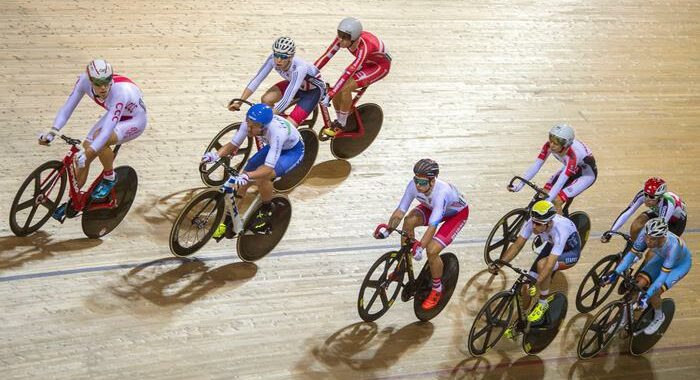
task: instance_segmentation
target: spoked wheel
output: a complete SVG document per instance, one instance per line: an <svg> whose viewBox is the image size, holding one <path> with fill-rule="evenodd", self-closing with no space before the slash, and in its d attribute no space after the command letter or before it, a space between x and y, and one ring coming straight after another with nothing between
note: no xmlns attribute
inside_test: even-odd
<svg viewBox="0 0 700 380"><path fill-rule="evenodd" d="M208 167L206 170L204 164L200 164L200 175L204 183L209 186L217 187L223 184L228 177L225 168L227 166L234 168L240 172L250 155L254 145L253 138L247 137L239 148L235 155L231 157L223 157L217 162ZM215 152L232 139L233 135L239 130L241 123L237 122L225 127L215 136L207 147L204 153L211 152Z"/></svg>
<svg viewBox="0 0 700 380"><path fill-rule="evenodd" d="M37 230L43 226L58 206L66 187L66 172L61 170L63 166L62 162L54 160L45 163L38 167L27 177L18 190L11 206L9 222L12 232L17 236L25 236Z"/></svg>
<svg viewBox="0 0 700 380"><path fill-rule="evenodd" d="M273 183L273 188L279 192L286 192L291 190L303 182L311 170L315 162L319 148L319 143L315 132L310 128L305 128L298 130L304 142L304 154L301 162L289 172Z"/></svg>
<svg viewBox="0 0 700 380"><path fill-rule="evenodd" d="M213 235L216 229L221 222L224 216L225 207L224 200L225 195L217 190L211 189L205 191L194 198L189 202L178 216L174 223L170 233L169 242L171 251L174 255L182 257L191 255L205 245Z"/></svg>
<svg viewBox="0 0 700 380"><path fill-rule="evenodd" d="M480 356L495 345L503 335L506 329L510 326L514 311L513 299L514 295L507 291L502 291L491 297L477 315L473 323L469 333L467 346L470 353L474 356Z"/></svg>
<svg viewBox="0 0 700 380"><path fill-rule="evenodd" d="M331 152L333 156L339 159L349 159L358 155L368 148L377 136L382 126L383 120L383 111L379 105L371 103L366 103L358 106L348 119L346 124L349 134L358 129L358 114L364 129L364 134L361 136L343 136L342 134L332 140L330 146Z"/></svg>
<svg viewBox="0 0 700 380"><path fill-rule="evenodd" d="M581 313L587 313L593 310L602 304L609 296L615 287L615 283L603 287L600 285L601 277L611 272L618 264L620 260L620 255L608 255L596 263L588 272L584 277L578 289L576 296L576 304L577 310Z"/></svg>
<svg viewBox="0 0 700 380"><path fill-rule="evenodd" d="M579 358L584 359L588 359L595 356L611 342L620 326L624 315L624 301L615 301L610 303L600 310L592 320L587 323L579 340L577 351Z"/></svg>
<svg viewBox="0 0 700 380"><path fill-rule="evenodd" d="M581 251L584 248L588 239L591 225L589 216L585 212L577 211L570 214L568 218L573 222L576 227L578 232L581 239Z"/></svg>
<svg viewBox="0 0 700 380"><path fill-rule="evenodd" d="M126 166L121 166L114 169L117 176L117 182L109 196L103 199L96 200L92 200L86 207L82 217L82 227L84 234L90 238L98 238L105 235L118 226L128 212L132 204L136 194L138 186L138 177L136 172L132 167ZM100 206L113 201L116 205L112 208L106 208Z"/></svg>
<svg viewBox="0 0 700 380"><path fill-rule="evenodd" d="M645 353L649 350L661 339L671 322L675 313L675 302L671 299L667 298L662 301L662 310L665 317L664 321L657 331L650 335L647 335L643 330L650 324L653 319L654 315L653 307L648 307L637 320L634 324L633 335L630 340L630 351L632 354L637 356Z"/></svg>
<svg viewBox="0 0 700 380"><path fill-rule="evenodd" d="M491 231L486 241L484 252L484 259L487 265L502 256L506 251L510 243L514 242L521 227L528 217L528 210L524 208L512 210L503 216L496 224Z"/></svg>
<svg viewBox="0 0 700 380"><path fill-rule="evenodd" d="M422 304L429 294L432 288L430 272L428 265L426 264L416 280L416 292L414 298L414 312L417 318L422 321L427 321L437 316L442 311L449 301L454 291L459 274L459 263L457 258L453 253L447 252L440 255L443 262L443 274L441 279L443 286L443 293L436 307L430 310L423 310Z"/></svg>
<svg viewBox="0 0 700 380"><path fill-rule="evenodd" d="M248 262L256 261L262 258L271 252L282 239L290 222L292 214L292 207L290 202L285 196L275 196L272 200L272 210L271 233L267 234L255 234L250 231L250 227L262 204L258 203L250 206L254 208L248 213L249 217L244 223L245 229L237 239L237 253L241 260Z"/></svg>
<svg viewBox="0 0 700 380"><path fill-rule="evenodd" d="M403 254L395 251L385 253L372 265L364 279L358 295L358 313L363 320L367 322L371 322L376 320L385 314L393 304L403 286L403 279L406 274L406 267L405 260L401 260Z"/></svg>

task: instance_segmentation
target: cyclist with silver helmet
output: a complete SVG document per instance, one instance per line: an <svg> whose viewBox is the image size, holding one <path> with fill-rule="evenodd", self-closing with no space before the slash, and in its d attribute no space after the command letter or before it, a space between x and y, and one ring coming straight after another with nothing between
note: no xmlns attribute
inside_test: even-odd
<svg viewBox="0 0 700 380"><path fill-rule="evenodd" d="M508 247L501 260L510 262L517 256L533 233L537 236L534 245L537 256L530 270L530 274L537 279L536 287L540 293L540 298L538 304L527 317L530 322L537 322L542 318L549 307L547 299L552 276L555 271L571 268L578 262L581 252L581 239L573 222L557 213L554 205L549 200L540 200L534 204L530 211L530 218L522 227L515 242ZM496 263L492 263L488 266L490 271L495 274L499 267Z"/></svg>
<svg viewBox="0 0 700 380"><path fill-rule="evenodd" d="M269 74L273 68L284 80L270 87L261 98L261 102L273 108L274 114L281 114L294 100L298 100L288 119L297 126L312 112L325 92L325 84L321 78L319 70L314 65L295 56L296 45L290 37L280 37L273 42L272 53L267 58L258 72L245 88L240 98L247 99L253 94L262 82ZM241 104L240 100L229 104L229 111L239 111Z"/></svg>
<svg viewBox="0 0 700 380"><path fill-rule="evenodd" d="M391 65L391 57L381 39L371 33L364 31L360 21L349 16L341 21L337 29L337 35L324 54L316 60L315 65L321 70L341 48L346 48L356 58L345 70L334 86L330 89L322 101L328 107L332 98L337 117L331 129L327 128L322 131L329 136L335 136L339 130L344 130L352 107L352 92L361 87L365 87L382 79L389 73Z"/></svg>
<svg viewBox="0 0 700 380"><path fill-rule="evenodd" d="M430 159L421 159L415 164L413 169L415 176L408 184L401 200L397 208L390 217L388 224L379 224L374 233L375 238L380 239L388 237L392 230L396 228L403 218L403 230L408 232L413 238L415 228L419 226L429 226L422 238L418 240L410 247L406 246L406 240L402 249L410 249L415 259L420 261L427 252L432 280L432 288L430 293L423 303L421 308L428 310L433 309L438 303L441 298L443 289L441 279L443 272L443 263L439 255L441 251L451 243L464 226L469 216L469 208L466 199L455 186L438 179L439 169L438 163ZM409 207L415 198L420 204L406 215Z"/></svg>
<svg viewBox="0 0 700 380"><path fill-rule="evenodd" d="M618 231L637 210L643 204L651 209L637 216L630 227L630 235L634 240L648 220L658 217L662 217L669 225L669 230L679 237L684 231L687 220L687 214L686 205L678 195L667 190L667 184L663 179L656 177L651 177L645 183L643 189L638 192L628 206L618 217L614 222L611 231ZM602 243L606 243L611 239L612 234L605 234L601 236Z"/></svg>
<svg viewBox="0 0 700 380"><path fill-rule="evenodd" d="M103 179L93 191L92 198L97 199L106 197L117 182L116 174L113 169L115 155L109 146L126 143L140 136L147 126L147 116L141 90L128 78L113 73L112 65L102 59L95 59L88 64L85 72L80 75L66 102L59 110L51 129L39 136L39 145L49 145L65 125L85 94L107 111L91 128L83 142L83 148L76 156L77 169L76 174L79 188L86 182L91 162L98 157L103 166ZM53 218L61 222L65 220L68 203L64 203L55 210Z"/></svg>
<svg viewBox="0 0 700 380"><path fill-rule="evenodd" d="M643 332L648 335L654 334L666 319L661 307L661 294L668 290L684 277L689 271L692 264L691 254L686 244L680 237L669 231L669 227L664 218L658 217L649 220L645 225L643 232L638 235L631 249L624 257L615 270L601 279L603 284L613 283L617 277L643 256L644 252L648 250L643 267L636 277L637 285L643 288L649 287L646 291L642 293L637 304L638 308L645 309L650 303L655 310L654 318ZM623 323L626 323L627 318L623 316Z"/></svg>
<svg viewBox="0 0 700 380"><path fill-rule="evenodd" d="M286 119L274 114L272 109L267 104L260 103L252 105L247 113L246 118L230 142L221 147L217 152L206 152L202 158L202 163L211 163L222 157L234 155L246 137L259 137L265 145L249 159L240 175L230 177L224 185L224 189L238 186L240 195L244 195L251 184L257 184L262 202L262 206L254 221L253 231L257 233L269 233L272 214L271 202L273 193L273 187L272 182L275 178L284 176L301 162L304 152L304 144L297 129ZM213 237L217 238L223 236L232 237L232 222L229 215L226 219L217 229Z"/></svg>
<svg viewBox="0 0 700 380"><path fill-rule="evenodd" d="M566 201L577 196L592 185L597 180L597 169L594 157L588 147L574 136L574 131L568 124L559 124L550 128L549 139L543 146L535 162L522 176L528 181L532 179L541 168L548 157L552 154L564 166L550 178L545 186L549 193L547 200L554 203L558 213L562 213L563 206ZM520 191L524 185L521 181L512 186L508 186L508 190L514 192Z"/></svg>

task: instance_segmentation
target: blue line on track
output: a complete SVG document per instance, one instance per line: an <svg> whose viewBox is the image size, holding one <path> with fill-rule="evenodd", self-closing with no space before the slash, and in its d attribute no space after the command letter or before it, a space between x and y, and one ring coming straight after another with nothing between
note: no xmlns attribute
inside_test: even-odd
<svg viewBox="0 0 700 380"><path fill-rule="evenodd" d="M9 282L33 279L96 272L102 272L123 269L132 269L145 264L143 263L132 263L128 264L120 264L101 266L70 269L35 273L6 276L0 277L0 282ZM389 249L396 248L396 244L386 244L382 245L368 245L348 247L324 248L320 248L304 250L298 250L282 251L271 254L270 256L287 256L303 254L326 253L335 253L375 249ZM486 239L458 239L453 242L453 245L464 245L485 243ZM199 258L199 260L207 262L212 262L228 260L232 259L232 255ZM700 228L688 229L684 232L684 235L693 234L700 232ZM599 237L602 233L592 233L589 238Z"/></svg>

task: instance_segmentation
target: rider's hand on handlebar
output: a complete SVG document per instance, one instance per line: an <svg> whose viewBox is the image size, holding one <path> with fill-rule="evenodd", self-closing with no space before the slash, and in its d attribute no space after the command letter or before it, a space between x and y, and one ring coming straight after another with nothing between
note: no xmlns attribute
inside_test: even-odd
<svg viewBox="0 0 700 380"><path fill-rule="evenodd" d="M41 133L39 136L39 144L42 145L49 145L53 140L58 133L57 129L52 128L46 132Z"/></svg>
<svg viewBox="0 0 700 380"><path fill-rule="evenodd" d="M646 293L642 293L638 301L635 306L637 309L644 310L648 307L648 303L649 299L647 294Z"/></svg>
<svg viewBox="0 0 700 380"><path fill-rule="evenodd" d="M611 284L615 282L619 275L619 273L615 271L612 272L603 276L600 280L600 284L601 286L605 286Z"/></svg>
<svg viewBox="0 0 700 380"><path fill-rule="evenodd" d="M426 250L425 248L421 246L421 242L417 240L413 243L413 245L411 250L415 261L421 261L424 256L425 256Z"/></svg>
<svg viewBox="0 0 700 380"><path fill-rule="evenodd" d="M86 164L87 157L86 156L86 152L85 150L81 148L75 155L74 161L78 164L76 165L80 168L84 168Z"/></svg>
<svg viewBox="0 0 700 380"><path fill-rule="evenodd" d="M612 233L605 233L601 236L600 241L603 243L607 243L611 240L612 236Z"/></svg>
<svg viewBox="0 0 700 380"><path fill-rule="evenodd" d="M241 107L242 103L241 101L236 101L232 100L229 104L228 106L228 110L231 111L239 111Z"/></svg>
<svg viewBox="0 0 700 380"><path fill-rule="evenodd" d="M392 232L390 228L387 224L379 224L375 229L374 234L373 234L376 239L384 239L388 237L391 233Z"/></svg>
<svg viewBox="0 0 700 380"><path fill-rule="evenodd" d="M321 100L320 103L325 107L329 107L331 102L331 99L327 93Z"/></svg>
<svg viewBox="0 0 700 380"><path fill-rule="evenodd" d="M219 160L220 157L219 157L217 152L207 152L202 156L201 163L211 163L216 161Z"/></svg>
<svg viewBox="0 0 700 380"><path fill-rule="evenodd" d="M507 188L508 191L513 192L518 192L523 188L525 184L521 181L518 181L518 182L512 185L508 185Z"/></svg>

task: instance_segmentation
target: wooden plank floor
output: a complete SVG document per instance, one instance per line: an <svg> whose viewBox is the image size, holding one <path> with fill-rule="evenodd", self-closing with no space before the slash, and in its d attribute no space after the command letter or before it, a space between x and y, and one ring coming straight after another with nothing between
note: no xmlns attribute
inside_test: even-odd
<svg viewBox="0 0 700 380"><path fill-rule="evenodd" d="M663 2L633 1L371 1L221 2L114 2L5 0L0 5L0 120L3 128L0 156L0 359L3 378L102 379L224 379L491 378L508 379L613 378L660 379L695 378L700 370L698 275L695 269L667 294L678 303L674 322L655 350L640 358L627 355L621 342L605 356L586 362L576 361L575 343L587 316L576 314L572 300L582 276L596 260L618 248L596 242L649 175L661 175L688 203L690 219L685 237L692 251L699 251L700 149L700 2L673 0ZM391 75L368 91L363 101L380 103L385 113L384 127L371 149L349 162L333 160L324 143L310 179L290 195L295 213L286 237L273 254L254 265L238 261L232 243L208 244L200 253L201 261L182 262L171 257L167 243L169 228L184 202L202 185L195 170L202 150L219 128L241 117L225 110L225 104L239 93L264 60L275 37L290 34L299 45L297 55L311 61L324 51L339 19L351 14L383 39L394 57ZM488 295L510 284L513 278L498 277L488 288L481 255L487 232L503 213L528 201L529 193L509 194L504 190L509 179L529 166L554 122L569 122L595 153L600 174L596 184L573 204L591 215L594 232L579 264L559 279L559 286L568 291L570 307L565 326L552 345L538 356L527 357L516 344L502 343L481 360L462 353L468 326ZM78 220L47 224L43 230L25 238L14 238L6 222L14 193L29 172L44 161L62 157L67 146L38 147L36 134L49 127L82 68L94 57L104 57L143 88L150 124L142 137L124 146L117 161L137 169L140 189L132 209L121 226L101 240L85 239ZM399 304L375 324L360 323L355 304L360 283L372 262L397 241L376 241L369 236L375 225L386 220L398 201L415 160L428 156L441 162L441 177L460 186L473 206L469 221L452 249L460 258L461 274L455 296L444 312L430 323L415 323L411 305ZM81 139L101 112L84 98L64 132ZM323 73L332 82L352 58L342 51ZM557 166L549 161L535 180L542 184ZM519 262L525 265L533 257L523 254ZM279 80L272 74L262 88Z"/></svg>

